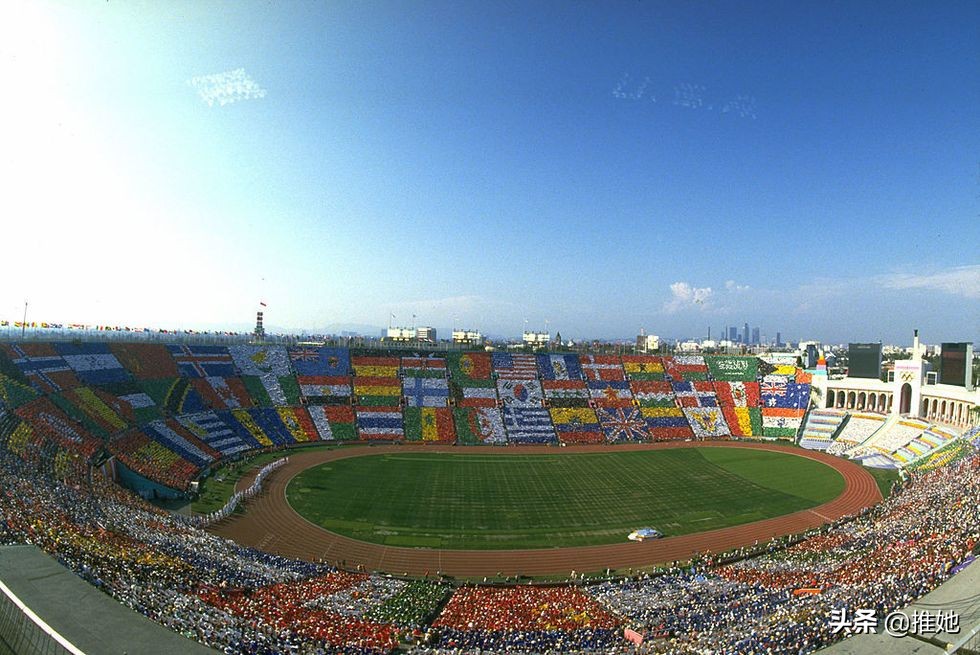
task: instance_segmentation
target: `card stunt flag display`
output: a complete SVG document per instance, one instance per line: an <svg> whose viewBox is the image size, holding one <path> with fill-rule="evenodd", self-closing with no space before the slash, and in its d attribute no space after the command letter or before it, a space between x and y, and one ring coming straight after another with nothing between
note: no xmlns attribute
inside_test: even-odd
<svg viewBox="0 0 980 655"><path fill-rule="evenodd" d="M448 380L444 378L412 377L403 377L402 382L402 393L405 398L407 407L446 407L450 393Z"/></svg>
<svg viewBox="0 0 980 655"><path fill-rule="evenodd" d="M451 443L455 441L456 437L452 410L447 407L406 407L404 411L404 426L405 436L408 441Z"/></svg>
<svg viewBox="0 0 980 655"><path fill-rule="evenodd" d="M584 375L587 380L607 380L612 381L625 380L625 376L620 358L615 356L591 355L581 356L581 364Z"/></svg>
<svg viewBox="0 0 980 655"><path fill-rule="evenodd" d="M510 405L503 408L503 419L508 441L512 443L552 443L556 441L555 433L548 410L541 407L531 407Z"/></svg>
<svg viewBox="0 0 980 655"><path fill-rule="evenodd" d="M493 352L492 357L493 369L497 375L498 380L525 380L536 379L538 375L537 360L534 355L526 354L516 354Z"/></svg>
<svg viewBox="0 0 980 655"><path fill-rule="evenodd" d="M645 418L636 407L622 408L604 408L600 407L596 411L598 421L607 440L612 443L617 442L644 442L650 440L649 429Z"/></svg>
<svg viewBox="0 0 980 655"><path fill-rule="evenodd" d="M583 380L583 374L578 355L574 354L537 354L539 372L542 380Z"/></svg>
<svg viewBox="0 0 980 655"><path fill-rule="evenodd" d="M731 382L740 381L745 382L756 381L758 373L758 359L754 357L714 356L705 357L706 362L714 380Z"/></svg>
<svg viewBox="0 0 980 655"><path fill-rule="evenodd" d="M643 355L627 355L622 357L623 367L629 380L650 380L661 381L665 379L665 372L662 357Z"/></svg>
<svg viewBox="0 0 980 655"><path fill-rule="evenodd" d="M462 353L448 353L447 362L451 378L463 387L469 387L494 386L490 354L483 352L464 352Z"/></svg>
<svg viewBox="0 0 980 655"><path fill-rule="evenodd" d="M541 382L535 379L520 380L510 379L498 379L497 384L498 395L504 405L542 406L543 394Z"/></svg>
<svg viewBox="0 0 980 655"><path fill-rule="evenodd" d="M560 441L564 443L599 443L605 440L594 410L587 407L585 408L553 408L549 410L552 421Z"/></svg>
<svg viewBox="0 0 980 655"><path fill-rule="evenodd" d="M453 416L457 434L460 442L467 445L482 444L505 444L507 439L501 412L497 407L468 407L453 409Z"/></svg>
<svg viewBox="0 0 980 655"><path fill-rule="evenodd" d="M351 372L349 350L345 348L325 347L292 347L288 349L290 361L297 375L304 376L349 376Z"/></svg>

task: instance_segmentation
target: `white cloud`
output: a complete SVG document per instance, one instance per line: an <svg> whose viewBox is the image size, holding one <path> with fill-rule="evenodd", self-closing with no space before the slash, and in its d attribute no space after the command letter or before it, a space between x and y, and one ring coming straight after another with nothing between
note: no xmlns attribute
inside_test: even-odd
<svg viewBox="0 0 980 655"><path fill-rule="evenodd" d="M693 287L686 282L676 282L670 285L670 289L672 296L663 306L664 311L670 314L678 312L685 309L694 308L702 310L709 308L713 292L710 287L699 288Z"/></svg>
<svg viewBox="0 0 980 655"><path fill-rule="evenodd" d="M742 292L750 290L751 287L748 285L741 285L737 284L734 280L727 280L725 283L725 287L727 291L734 292Z"/></svg>
<svg viewBox="0 0 980 655"><path fill-rule="evenodd" d="M875 279L879 285L885 288L902 290L909 289L925 289L973 299L980 299L980 265L967 265L929 274L903 273L896 273L877 276Z"/></svg>
<svg viewBox="0 0 980 655"><path fill-rule="evenodd" d="M266 92L241 68L220 73L195 77L190 80L189 84L197 90L199 96L211 107L216 103L222 106L243 100L265 98Z"/></svg>

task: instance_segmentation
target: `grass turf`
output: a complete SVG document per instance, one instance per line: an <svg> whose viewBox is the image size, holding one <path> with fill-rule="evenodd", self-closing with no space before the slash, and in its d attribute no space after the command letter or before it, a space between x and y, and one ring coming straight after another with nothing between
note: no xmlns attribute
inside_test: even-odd
<svg viewBox="0 0 980 655"><path fill-rule="evenodd" d="M829 466L789 454L734 448L685 449L575 454L505 455L413 453L365 456L334 461L302 472L291 481L286 492L290 505L308 520L326 529L361 540L395 546L465 549L535 548L620 543L632 529L654 526L669 536L704 531L773 517L812 507L837 497L844 489L844 478Z"/></svg>

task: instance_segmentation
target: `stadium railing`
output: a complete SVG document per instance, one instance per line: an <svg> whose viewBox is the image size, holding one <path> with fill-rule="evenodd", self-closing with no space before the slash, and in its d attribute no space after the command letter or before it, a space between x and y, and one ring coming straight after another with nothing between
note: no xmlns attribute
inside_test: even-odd
<svg viewBox="0 0 980 655"><path fill-rule="evenodd" d="M950 655L957 652L961 655L968 655L980 652L980 624L978 624L949 647L946 652Z"/></svg>
<svg viewBox="0 0 980 655"><path fill-rule="evenodd" d="M82 651L76 647L49 626L28 607L0 580L0 652L4 645L18 655L85 655Z"/></svg>

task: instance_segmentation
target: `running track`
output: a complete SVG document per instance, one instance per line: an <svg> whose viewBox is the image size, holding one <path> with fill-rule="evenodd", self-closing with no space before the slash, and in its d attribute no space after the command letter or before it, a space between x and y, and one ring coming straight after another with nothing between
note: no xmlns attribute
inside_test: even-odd
<svg viewBox="0 0 980 655"><path fill-rule="evenodd" d="M327 461L370 454L417 452L461 453L461 448L449 446L369 446L307 451L289 455L289 462L267 478L263 492L248 502L245 514L225 520L210 529L216 534L265 551L308 560L321 560L352 569L361 564L365 570L414 575L444 574L462 577L505 575L566 575L573 570L581 572L633 568L686 559L699 552L721 552L777 536L802 532L879 503L882 499L874 478L858 464L819 452L789 446L728 441L724 442L688 442L606 446L570 446L559 451L563 453L661 449L691 447L740 447L786 452L828 464L845 476L846 488L839 497L815 508L752 523L640 543L627 542L609 545L525 550L470 551L396 547L362 542L324 530L296 514L286 502L285 490L289 481L301 471ZM551 447L479 447L479 453L524 454L560 452ZM240 480L238 488L246 488L254 476L254 471Z"/></svg>

